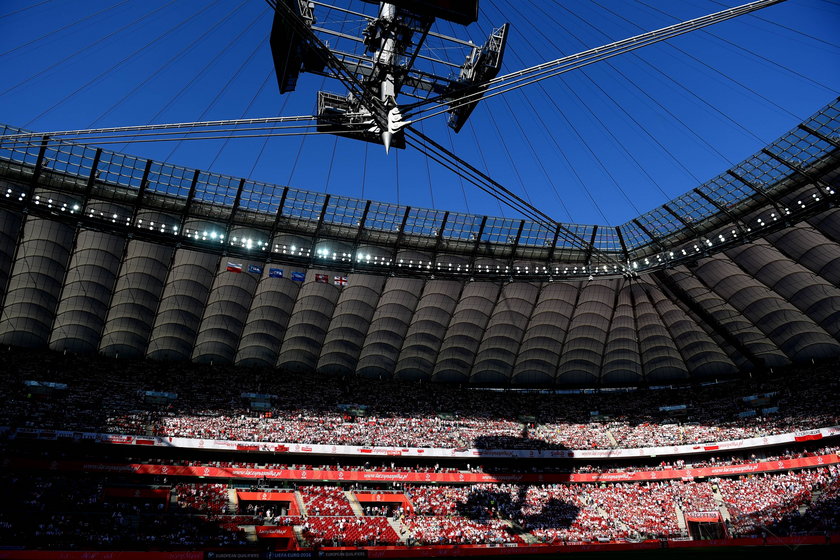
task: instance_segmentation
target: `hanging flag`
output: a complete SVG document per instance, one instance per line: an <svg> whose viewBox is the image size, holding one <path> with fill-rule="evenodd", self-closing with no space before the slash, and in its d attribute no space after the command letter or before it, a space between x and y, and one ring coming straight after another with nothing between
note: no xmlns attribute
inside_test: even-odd
<svg viewBox="0 0 840 560"><path fill-rule="evenodd" d="M292 278L291 278L293 281L302 282L305 280L305 272L292 272Z"/></svg>
<svg viewBox="0 0 840 560"><path fill-rule="evenodd" d="M348 280L347 276L335 276L334 279L334 284L335 284L342 287L346 285L348 281Z"/></svg>
<svg viewBox="0 0 840 560"><path fill-rule="evenodd" d="M258 274L262 274L263 272L263 267L258 265L249 264L248 267L248 272L251 273Z"/></svg>
<svg viewBox="0 0 840 560"><path fill-rule="evenodd" d="M239 263L228 262L227 265L226 270L230 272L238 273L242 273L242 265L243 264Z"/></svg>
<svg viewBox="0 0 840 560"><path fill-rule="evenodd" d="M269 271L269 277L272 278L283 278L283 271L282 269L274 268L270 268Z"/></svg>
<svg viewBox="0 0 840 560"><path fill-rule="evenodd" d="M327 283L329 282L327 274L316 274L315 277L315 281L319 283Z"/></svg>

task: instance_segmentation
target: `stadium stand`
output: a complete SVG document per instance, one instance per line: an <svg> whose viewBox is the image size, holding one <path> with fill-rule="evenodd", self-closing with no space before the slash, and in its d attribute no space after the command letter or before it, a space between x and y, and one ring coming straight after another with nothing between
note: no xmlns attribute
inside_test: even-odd
<svg viewBox="0 0 840 560"><path fill-rule="evenodd" d="M727 546L840 546L840 195L840 101L837 97L751 156L702 184L620 225L587 225L440 210L275 185L132 155L0 124L0 483L0 560L135 558L209 560L221 558L471 556ZM268 1L269 9L308 3ZM24 14L40 3L1 16Z"/></svg>

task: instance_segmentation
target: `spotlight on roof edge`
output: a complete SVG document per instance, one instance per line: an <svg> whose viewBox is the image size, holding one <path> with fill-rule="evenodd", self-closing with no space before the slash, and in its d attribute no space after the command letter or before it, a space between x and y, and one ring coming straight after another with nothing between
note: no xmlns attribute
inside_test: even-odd
<svg viewBox="0 0 840 560"><path fill-rule="evenodd" d="M378 15L374 17L324 3L305 0L277 0L272 2L275 12L270 41L279 91L284 94L295 90L299 73L307 72L339 80L348 89L347 93L317 92L317 122L319 130L346 137L384 144L387 152L390 147L402 148L406 146L402 128L412 121L403 119L397 101L399 94L419 100L451 96L448 125L458 133L482 97L486 82L496 77L501 67L509 23L492 31L486 43L480 47L469 41L431 32L431 26L437 17L464 26L478 20L478 1L424 0L363 1L379 5ZM367 24L360 37L353 37L338 29L330 28L330 16L338 13L365 18ZM449 47L438 52L454 53L448 60L437 58L430 52L420 52L430 35ZM460 67L457 76L440 76L435 69L443 67ZM327 41L335 42L335 47L328 46Z"/></svg>

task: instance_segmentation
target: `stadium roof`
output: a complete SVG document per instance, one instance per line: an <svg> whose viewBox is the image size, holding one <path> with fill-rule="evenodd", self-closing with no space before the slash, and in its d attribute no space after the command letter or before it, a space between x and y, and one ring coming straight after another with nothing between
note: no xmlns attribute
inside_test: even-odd
<svg viewBox="0 0 840 560"><path fill-rule="evenodd" d="M629 247L595 245L599 228L590 225L590 246L576 247L549 243L551 236L526 222L478 216L421 210L255 183L64 142L2 143L3 208L2 283L7 286L0 323L0 342L26 346L50 345L53 349L282 368L291 370L503 385L620 386L728 377L745 370L840 356L840 214L837 209L839 113L837 100L786 135L730 171L654 211L611 231L645 231L650 237L627 233ZM5 139L19 131L6 129Z"/></svg>
<svg viewBox="0 0 840 560"><path fill-rule="evenodd" d="M271 184L41 136L23 142L21 129L6 126L0 139L0 288L0 343L134 357L277 367L288 370L498 385L628 386L721 378L751 370L840 356L840 217L837 210L840 104L836 99L749 158L667 202L615 226L560 223L554 227L518 218L497 217L450 208L437 209Z"/></svg>

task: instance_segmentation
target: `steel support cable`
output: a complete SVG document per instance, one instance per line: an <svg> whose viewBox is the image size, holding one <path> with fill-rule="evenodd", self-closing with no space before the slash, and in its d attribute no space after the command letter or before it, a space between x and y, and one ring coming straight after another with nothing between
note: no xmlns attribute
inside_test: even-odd
<svg viewBox="0 0 840 560"><path fill-rule="evenodd" d="M527 145L535 162L536 162L546 180L550 186L559 203L569 220L573 221L570 213L567 207L561 196L557 186L545 166L536 149L523 128L521 122L514 116L513 121L519 130L521 135L527 139ZM535 113L533 114L537 114L536 109L529 98L527 98L527 94L523 94L522 96ZM510 113L514 115L514 111L507 98L502 98ZM538 119L545 130L546 126L542 119Z"/></svg>
<svg viewBox="0 0 840 560"><path fill-rule="evenodd" d="M193 87L195 83L209 71L217 61L255 25L262 18L263 12L253 19L249 25L245 27L224 46L219 51L214 57L210 59L198 73L194 75L190 81L158 112L156 116L161 114L177 100L180 96ZM238 75L242 68L240 66L239 70L231 76L222 88L199 116L200 121L204 120L207 114L230 85L234 77ZM230 18L246 4L250 0L245 0L223 19L219 23ZM174 146L170 152L163 160L167 161L172 157L180 144ZM251 53L251 58L255 54L256 49Z"/></svg>
<svg viewBox="0 0 840 560"><path fill-rule="evenodd" d="M443 107L447 108L419 118L428 118L476 101L482 97L486 99L534 83L560 75L569 71L659 42L782 2L787 0L758 0L753 2L648 32L595 48L501 76L480 84L473 84L461 88L462 93L479 85L481 90L457 96L451 93L438 95L402 107L404 116L407 120L417 115ZM420 107L420 111L411 111Z"/></svg>
<svg viewBox="0 0 840 560"><path fill-rule="evenodd" d="M799 120L803 120L801 118L757 91L727 74L724 73L676 45L670 44L669 46L698 63L748 91L753 95L774 106L781 111ZM634 26L638 27L638 25L628 19L604 6L596 0L591 1L606 11ZM656 72L663 73L657 67L651 66ZM716 149L715 150L718 154L722 156Z"/></svg>
<svg viewBox="0 0 840 560"><path fill-rule="evenodd" d="M0 96L4 95L24 85L48 72L54 68L61 65L106 40L139 23L160 11L175 3L178 0L170 0L168 3L149 12L129 23L113 31L80 49L55 62L46 68L38 72L0 92Z"/></svg>
<svg viewBox="0 0 840 560"><path fill-rule="evenodd" d="M49 2L53 0L42 0L42 1L13 11L5 14L0 15L0 20L23 12L40 6Z"/></svg>
<svg viewBox="0 0 840 560"><path fill-rule="evenodd" d="M475 130L474 122L468 121L466 125L473 139L472 142L478 152L479 157L482 165L487 174L490 174L489 167L482 145ZM499 215L506 218L505 210L501 199L495 196L499 209ZM424 123L417 123L422 127ZM447 130L451 130L448 126Z"/></svg>
<svg viewBox="0 0 840 560"><path fill-rule="evenodd" d="M292 185L294 176L301 159L301 156L304 152L304 147L308 136L303 136L300 141L294 161L289 172L289 176L286 185ZM326 77L322 77L321 82L319 87L319 91L323 88L326 81ZM317 104L313 109L313 113L317 112Z"/></svg>
<svg viewBox="0 0 840 560"><path fill-rule="evenodd" d="M471 213L469 202L464 185L463 178L459 175L455 174L458 178L459 184L464 200L464 207L467 211L467 212ZM452 137L453 132L451 128L445 126L447 133L447 137L451 150L454 151L455 149L454 143ZM421 125L421 133L422 131L422 123Z"/></svg>
<svg viewBox="0 0 840 560"><path fill-rule="evenodd" d="M331 155L329 159L329 163L325 180L324 188L323 192L326 193L328 192L331 178L335 161L335 157L339 136L335 134L334 142Z"/></svg>
<svg viewBox="0 0 840 560"><path fill-rule="evenodd" d="M599 84L583 71L585 78L607 96L620 111L629 119L681 169L697 183L703 182L681 160L674 155L662 141L653 134L618 102ZM729 161L726 157L689 127L675 114L657 99L642 88L632 79L618 67L607 60L607 65L654 104L681 124L693 135L708 146L724 160ZM666 198L670 198L648 172L641 166L630 152L625 150L634 162ZM604 34L601 30L565 7L555 0L554 4L600 33ZM567 33L583 45L583 41L579 37L557 21L550 13L543 10L544 15L557 24ZM659 70L654 66L654 70Z"/></svg>
<svg viewBox="0 0 840 560"><path fill-rule="evenodd" d="M220 0L214 0L187 18L132 52L110 67L96 75L96 76L57 102L26 123L23 127L27 127L32 123L50 112L77 94L113 72L117 68L138 54L167 36L173 33L178 29L187 23L193 20L210 8L220 2Z"/></svg>
<svg viewBox="0 0 840 560"><path fill-rule="evenodd" d="M811 35L802 31L782 24L772 20L768 19L756 14L753 17L763 22L785 30L802 36L812 40L823 44L836 50L840 50L840 45L830 42L813 35ZM725 5L718 0L708 0L719 5Z"/></svg>
<svg viewBox="0 0 840 560"><path fill-rule="evenodd" d="M305 134L301 139L294 162L291 167L286 185L290 185L301 159L307 137ZM295 16L287 6L283 5L287 17L293 17L298 27L298 33L302 39L308 35L318 40L300 19ZM325 53L322 51L318 53L320 58L327 64L337 60L328 48ZM266 0L269 6L273 7L275 14L277 7L276 0ZM321 80L319 91L322 90L326 82L327 77L324 75ZM349 91L354 91L353 87L347 83L343 82ZM318 41L321 49L327 49L324 45ZM313 113L317 113L317 106L313 108ZM340 28L343 32L344 26L343 22Z"/></svg>
<svg viewBox="0 0 840 560"><path fill-rule="evenodd" d="M247 176L249 180L253 177L253 174L256 169L269 142L269 137L265 137L261 147L251 167ZM267 84L273 75L273 71L270 70L260 89L261 91ZM281 113L285 110L289 98L287 97L283 102L278 112ZM255 95L246 111L250 108L252 103L255 102L257 95Z"/></svg>
<svg viewBox="0 0 840 560"><path fill-rule="evenodd" d="M420 140L431 146L440 154L447 159L447 163L442 163L439 159L432 157L438 162L457 173L480 188L504 202L550 232L559 231L564 240L580 249L589 251L602 255L605 260L623 268L624 264L617 260L611 255L597 248L571 231L563 224L555 221L540 210L530 205L525 201L477 169L430 138L415 130L409 128L406 132L406 143L418 149L422 149L425 144L411 140L411 136L418 136Z"/></svg>
<svg viewBox="0 0 840 560"><path fill-rule="evenodd" d="M127 3L129 0L123 0L120 2L110 6L82 18L38 37L27 42L0 53L0 57L8 55L14 52L27 47L33 44L48 38L55 38L55 35L84 22L101 14L109 11Z"/></svg>
<svg viewBox="0 0 840 560"><path fill-rule="evenodd" d="M332 134L335 132L321 131L310 131L308 132L270 133L250 134L246 135L236 134L225 134L217 136L205 136L197 137L194 135L190 134L183 137L167 138L162 139L158 138L131 140L122 139L114 140L100 141L97 139L89 143L99 145L137 143L162 142L173 142L191 140L216 140L235 139L254 138L277 137L300 136L325 135ZM3 137L0 135L0 144L3 144ZM35 143L34 141L29 143Z"/></svg>
<svg viewBox="0 0 840 560"><path fill-rule="evenodd" d="M672 198L665 191L659 183L629 150L619 140L608 126L604 125L597 113L591 109L584 99L576 93L574 89L568 88L572 93L589 111L601 125L614 142L633 162L642 173L666 199ZM581 72L582 76L608 99L612 102L612 104L637 126L649 138L666 151L672 159L676 159L654 135L629 113L623 104L619 102L595 80L585 72ZM539 9L547 17L560 26L562 30L573 37L582 45L584 44L582 40L559 22L543 9ZM555 48L559 49L552 39L537 29L540 34ZM634 204L630 203L637 214L641 214ZM612 62L606 62L612 68ZM626 198L626 193L619 187ZM559 4L555 1L555 5Z"/></svg>
<svg viewBox="0 0 840 560"><path fill-rule="evenodd" d="M437 208L435 201L431 168L428 158L424 158L424 162L425 164L430 197L431 203L432 208L436 210ZM424 127L422 123L420 125L421 133L425 133Z"/></svg>
<svg viewBox="0 0 840 560"><path fill-rule="evenodd" d="M273 71L270 70L267 74L261 85L254 94L249 102L243 111L241 115L243 117L248 113L257 99L264 90L273 75ZM208 170L212 170L213 167L218 159L229 143L230 139L225 139L211 162L208 166ZM279 113L282 113L288 101L288 96L284 100ZM263 144L263 150L265 143L267 138ZM262 155L262 149L259 154Z"/></svg>
<svg viewBox="0 0 840 560"><path fill-rule="evenodd" d="M791 73L804 80L833 94L837 94L837 90L832 89L817 81L793 69L779 63L759 53L753 51L707 30L709 35L739 50L746 52L759 59L767 63L781 68L790 73ZM660 13L668 17L673 17L670 14L648 4L643 0L637 0L635 1L646 6L650 9Z"/></svg>
<svg viewBox="0 0 840 560"><path fill-rule="evenodd" d="M117 127L123 131L134 130L138 130L138 127ZM202 139L217 139L226 138L229 136L212 136L208 137L202 137ZM125 141L112 141L100 142L103 143L122 143ZM271 134L268 136L284 136L288 134ZM143 141L162 141L159 139L148 139L146 140L140 140ZM250 135L241 136L243 135L238 135L235 137L254 137ZM319 132L305 133L308 134L319 134ZM371 112L375 112L376 107L372 107L373 111ZM273 5L270 1L268 5ZM169 139L172 140L180 140L178 139ZM275 2L275 8L277 5ZM370 105L368 108L371 109Z"/></svg>
<svg viewBox="0 0 840 560"><path fill-rule="evenodd" d="M671 38L694 30L703 28L738 16L747 14L774 4L787 1L783 0L775 1L771 0L767 2L753 2L676 24L605 45L524 70L495 78L486 83L490 84L513 77L519 74L530 72L552 64L563 64L570 59L575 59L585 56L597 55L599 52L619 48L628 43L645 42L638 46L634 46L631 50ZM430 98L422 102L415 103L414 105L419 105L445 97L439 96L435 98ZM681 28L683 26L690 26L687 30ZM614 54L605 58L611 58ZM405 108L410 109L411 105Z"/></svg>
<svg viewBox="0 0 840 560"><path fill-rule="evenodd" d="M107 135L86 135L58 138L53 139L58 140L80 143L96 143L100 138L103 142L111 140L119 140L126 143L132 143L132 138L146 138L161 137L161 140L174 136L197 136L197 139L201 139L203 135L211 134L230 133L231 138L235 138L237 133L247 133L261 131L278 131L298 129L306 129L319 126L316 122L312 124L261 127L249 128L225 128L202 130L194 130L188 129L162 132L130 133ZM37 144L44 135L50 136L49 132L22 138L11 138L11 144L26 144L30 143ZM9 136L0 136L0 140L5 141Z"/></svg>
<svg viewBox="0 0 840 560"><path fill-rule="evenodd" d="M365 142L364 145L364 157L362 166L361 189L361 194L360 198L364 200L365 198L365 188L367 177L367 168L369 143Z"/></svg>
<svg viewBox="0 0 840 560"><path fill-rule="evenodd" d="M567 166L577 180L583 191L605 223L610 223L597 200L588 188L574 165L572 165L563 148L558 142L554 134L546 134L550 141L554 144L555 148L562 157ZM544 90L541 84L539 86L544 92L549 100L561 116L571 129L577 131L571 124L566 115L562 112L562 108L557 104L555 100L551 99ZM531 108L534 114L539 114L536 107L527 95L523 95L526 101ZM571 214L565 204L560 198L560 194L556 193L561 205L564 209L569 217L570 221L573 221ZM545 129L547 126L543 120L539 119ZM540 166L542 167L542 163L540 160Z"/></svg>
<svg viewBox="0 0 840 560"><path fill-rule="evenodd" d="M406 130L406 142L428 156L434 154L439 158L445 158L453 167L446 166L513 209L549 229L553 229L555 222L547 215L532 206L476 168L442 146L427 136L415 130ZM416 136L417 140L413 140L412 136Z"/></svg>
<svg viewBox="0 0 840 560"><path fill-rule="evenodd" d="M478 178L465 171L459 167L458 163L450 160L444 155L434 150L424 151L429 146L424 146L422 142L406 138L406 145L413 147L422 153L428 158L454 173L464 180L501 201L503 199L493 189ZM529 211L525 208L519 208L514 202L503 201L506 205L520 213L527 218L534 221L549 231L553 231L554 227L550 227L545 224L538 217L531 215Z"/></svg>
<svg viewBox="0 0 840 560"><path fill-rule="evenodd" d="M636 165L657 187L664 196L668 197L652 177L648 175L644 168L630 152L624 146L610 129L584 99L572 88L566 88L601 126L608 136L612 139L614 144L630 158ZM642 213L637 207L631 198L601 159L596 151L591 149L589 145L585 140L582 134L578 132L577 128L573 126L576 134L603 171L638 216ZM536 29L550 45L559 51L558 47L550 38L543 34L541 30ZM605 93L606 95L614 104L619 105L610 95ZM584 71L585 77L594 83ZM515 6L509 6L514 10Z"/></svg>
<svg viewBox="0 0 840 560"><path fill-rule="evenodd" d="M472 136L472 145L476 148L482 167L489 176L491 167L488 164L482 144L476 132L474 121L468 119L466 126ZM499 215L506 218L506 213L505 206L498 197L494 197L499 209ZM447 21L450 35L456 36L455 25L451 22ZM448 132L452 131L451 127L446 126ZM451 134L449 134L450 146L452 143ZM473 41L473 44L480 44L480 41L477 42ZM418 124L422 127L424 123L420 122ZM455 152L454 146L452 151ZM472 37L469 38L472 42Z"/></svg>
<svg viewBox="0 0 840 560"><path fill-rule="evenodd" d="M646 97L658 106L675 120L680 123L687 132L696 138L704 145L723 160L731 164L731 160L713 145L699 135L695 129L691 127L664 105L639 86L622 71L618 68L610 64L610 67L623 77ZM708 107L735 126L762 143L767 143L734 119L730 117L688 88L678 82L642 57L638 57L641 63L650 68L656 73L660 75ZM673 161L697 182L703 182L677 158L672 155L668 149L664 147L660 141L651 136L656 143L667 153L672 157ZM592 1L596 4L613 14L609 9L602 6L595 0ZM584 19L577 17L582 21L588 24Z"/></svg>
<svg viewBox="0 0 840 560"><path fill-rule="evenodd" d="M400 185L399 162L399 153L397 150L395 153L395 175L396 197L396 201L397 205L400 205ZM399 240L397 243L397 248L399 245ZM402 231L399 233L402 234Z"/></svg>
<svg viewBox="0 0 840 560"><path fill-rule="evenodd" d="M182 96L210 66L213 62L212 61L205 64L204 68L195 75L176 93L149 119L149 122L153 122L157 120ZM214 62L222 54L221 52L212 58Z"/></svg>
<svg viewBox="0 0 840 560"><path fill-rule="evenodd" d="M557 141L555 135L551 133L544 119L536 119L546 133L546 137L553 143L556 150L562 157L567 166L576 179L581 188L605 223L609 222L603 210L591 193L582 179L575 166L571 164L566 154L564 149ZM552 186L558 201L567 215L570 222L575 222L572 218L571 214L562 199L553 182L549 177L540 158L535 156L535 158ZM574 129L571 123L566 116L562 108L556 102L553 97L549 95L542 83L537 86L542 90L545 95L545 99L554 106L558 113L566 122L569 127ZM523 93L522 97L531 109L534 115L540 114L539 112L527 93ZM510 52L520 63L524 63L522 57L514 51ZM514 119L518 127L519 125L519 119ZM503 13L495 6L494 6L499 13Z"/></svg>
<svg viewBox="0 0 840 560"><path fill-rule="evenodd" d="M120 99L103 112L91 122L91 126L95 126L100 121L166 69L173 63L181 58L207 37L212 32L236 14L248 2L246 0L238 6L192 41L185 47L176 53L165 62L157 66L154 71Z"/></svg>
<svg viewBox="0 0 840 560"><path fill-rule="evenodd" d="M207 121L138 125L115 127L106 127L87 129L42 132L18 133L5 135L0 138L9 139L40 137L47 135L51 137L61 137L90 136L104 134L117 133L121 136L144 131L182 129L205 127L223 127L227 126L236 127L257 124L269 124L287 122L295 122L315 120L315 116L307 115L303 116L264 117L254 118L247 118Z"/></svg>
<svg viewBox="0 0 840 560"><path fill-rule="evenodd" d="M489 119L491 124L499 139L499 141L510 164L510 167L516 177L522 191L524 198L530 206L534 206L519 169L520 166L515 162L508 145L496 119ZM512 116L514 116L513 120L516 121L515 117L512 110L508 105ZM526 143L530 144L530 143L525 136Z"/></svg>
<svg viewBox="0 0 840 560"><path fill-rule="evenodd" d="M596 151L591 147L577 127L570 121L561 107L554 101L554 97L548 94L545 90L543 84L538 84L538 87L545 93L545 97L552 103L557 111L578 139L580 143L589 153L593 159L637 214L642 214L611 172L598 155ZM570 89L570 93L577 98L580 103L588 110L617 145L623 149L622 145L614 135L582 98L574 91ZM606 223L610 222L605 215L602 209L594 197L584 183L578 178L582 187ZM624 148L625 153L639 165L630 153ZM546 40L551 40L546 37Z"/></svg>
<svg viewBox="0 0 840 560"><path fill-rule="evenodd" d="M530 194L523 179L519 169L520 166L515 162L507 141L506 142L503 134L499 126L497 119L490 119L489 121L499 140L499 144L503 149L509 163L509 167L513 172L519 185L525 199L530 206L534 206ZM530 141L521 126L510 106L505 100L513 122L516 124L524 141L531 149L532 153L535 153ZM481 147L476 137L476 146ZM485 163L485 169L489 171L489 166Z"/></svg>
<svg viewBox="0 0 840 560"><path fill-rule="evenodd" d="M458 175L468 180L501 202L530 218L550 231L562 232L566 236L571 236L571 242L580 246L585 250L595 251L595 247L589 248L588 242L581 239L551 218L510 191L500 184L436 142L423 134L411 129L406 129L407 142L412 146L419 149L429 157L432 157L427 145L431 145L446 159L454 164L446 164L438 157L432 158ZM420 144L409 142L411 134L419 135L424 142ZM473 173L472 178L465 171ZM614 260L608 255L608 260Z"/></svg>

